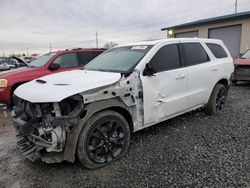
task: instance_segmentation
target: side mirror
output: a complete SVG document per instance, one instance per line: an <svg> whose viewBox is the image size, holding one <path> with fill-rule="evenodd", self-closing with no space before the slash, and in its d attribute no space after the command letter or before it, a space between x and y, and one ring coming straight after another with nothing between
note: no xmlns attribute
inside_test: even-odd
<svg viewBox="0 0 250 188"><path fill-rule="evenodd" d="M143 72L143 76L154 76L155 71L154 70L151 64L149 63L147 63Z"/></svg>
<svg viewBox="0 0 250 188"><path fill-rule="evenodd" d="M52 71L58 70L60 67L61 66L57 63L52 63L49 67L48 69Z"/></svg>

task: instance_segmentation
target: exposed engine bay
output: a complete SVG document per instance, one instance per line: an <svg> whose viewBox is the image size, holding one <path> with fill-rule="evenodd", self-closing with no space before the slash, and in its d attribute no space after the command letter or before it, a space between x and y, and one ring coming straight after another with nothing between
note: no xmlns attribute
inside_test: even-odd
<svg viewBox="0 0 250 188"><path fill-rule="evenodd" d="M32 103L26 100L20 98L12 113L13 126L16 128L18 140L17 147L20 152L29 159L33 161L40 159L48 163L60 162L64 160L72 162L74 161L74 155L79 133L86 120L91 117L94 113L106 108L115 107L121 107L131 114L131 121L133 125L132 131L136 131L143 128L143 108L142 87L138 72L134 72L128 77L124 77L118 82L110 86L84 92L74 95L65 99L60 102L46 103ZM79 124L79 120L83 120L80 126Z"/></svg>
<svg viewBox="0 0 250 188"><path fill-rule="evenodd" d="M83 99L81 95L76 95L62 101L59 103L37 104L33 104L27 101L20 99L17 105L12 112L13 124L17 132L20 139L18 142L18 149L28 158L33 161L41 157L41 152L62 152L65 145L66 137L66 132L70 130L77 122L77 117L83 108Z"/></svg>

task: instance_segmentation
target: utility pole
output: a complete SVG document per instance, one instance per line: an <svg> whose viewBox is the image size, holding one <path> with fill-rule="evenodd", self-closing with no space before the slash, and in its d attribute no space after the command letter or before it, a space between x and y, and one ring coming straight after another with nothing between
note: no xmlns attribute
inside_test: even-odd
<svg viewBox="0 0 250 188"><path fill-rule="evenodd" d="M96 48L98 48L98 34L96 30Z"/></svg>
<svg viewBox="0 0 250 188"><path fill-rule="evenodd" d="M26 56L28 56L28 48L26 48L26 53L27 51Z"/></svg>
<svg viewBox="0 0 250 188"><path fill-rule="evenodd" d="M238 1L239 0L235 0L235 15L237 13Z"/></svg>
<svg viewBox="0 0 250 188"><path fill-rule="evenodd" d="M51 42L49 44L50 52L51 54L52 50Z"/></svg>

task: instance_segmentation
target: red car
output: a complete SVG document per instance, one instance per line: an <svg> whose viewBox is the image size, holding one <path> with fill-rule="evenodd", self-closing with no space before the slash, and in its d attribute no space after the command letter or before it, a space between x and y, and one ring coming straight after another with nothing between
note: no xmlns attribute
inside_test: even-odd
<svg viewBox="0 0 250 188"><path fill-rule="evenodd" d="M232 83L236 84L239 81L250 81L250 49L249 49L241 56L234 59L234 62L235 70L232 76Z"/></svg>
<svg viewBox="0 0 250 188"><path fill-rule="evenodd" d="M73 70L78 69L85 65L94 58L106 50L107 49L74 49L72 50L66 50L57 52L53 52L46 54L31 62L28 67L19 68L14 70L0 72L0 103L4 103L8 105L12 105L14 101L13 93L15 89L19 86L24 83L40 77L59 72Z"/></svg>

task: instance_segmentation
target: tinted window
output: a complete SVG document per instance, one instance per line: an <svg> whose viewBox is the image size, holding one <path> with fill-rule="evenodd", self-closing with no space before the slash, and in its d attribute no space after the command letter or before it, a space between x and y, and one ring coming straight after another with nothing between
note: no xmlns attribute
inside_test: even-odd
<svg viewBox="0 0 250 188"><path fill-rule="evenodd" d="M228 57L226 53L223 48L219 45L218 44L206 43L206 44L211 51L214 55L216 58L223 58Z"/></svg>
<svg viewBox="0 0 250 188"><path fill-rule="evenodd" d="M150 62L156 72L159 72L168 70L175 69L180 67L180 62L178 48L177 44L171 44L163 47L157 52L151 60Z"/></svg>
<svg viewBox="0 0 250 188"><path fill-rule="evenodd" d="M190 66L202 63L209 61L209 58L206 52L200 43L182 43L181 46L181 50L183 55L185 66Z"/></svg>
<svg viewBox="0 0 250 188"><path fill-rule="evenodd" d="M89 52L82 52L78 53L78 58L80 66L84 66L85 65L93 59L102 53L102 51L93 51Z"/></svg>
<svg viewBox="0 0 250 188"><path fill-rule="evenodd" d="M60 68L66 68L77 67L79 66L77 57L76 53L66 53L61 55L52 63L56 63L60 65Z"/></svg>

